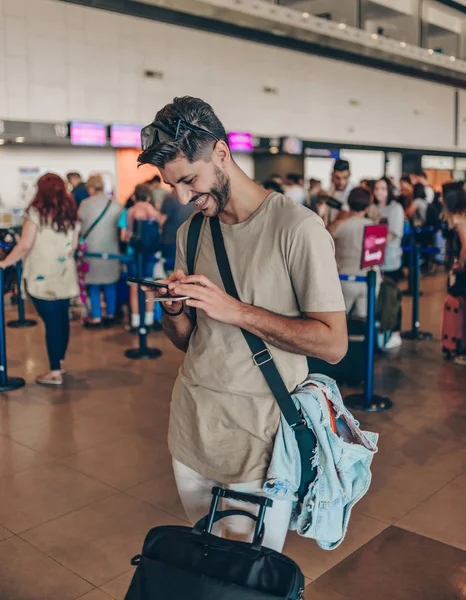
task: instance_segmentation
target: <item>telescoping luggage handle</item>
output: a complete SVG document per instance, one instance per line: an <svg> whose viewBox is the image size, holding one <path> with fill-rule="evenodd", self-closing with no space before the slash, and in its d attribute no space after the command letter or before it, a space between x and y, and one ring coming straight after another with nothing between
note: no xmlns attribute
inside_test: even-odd
<svg viewBox="0 0 466 600"><path fill-rule="evenodd" d="M214 524L224 518L232 516L243 516L254 520L256 524L252 546L252 549L260 550L262 543L265 529L264 522L267 508L273 506L273 502L270 498L223 489L215 486L212 490L213 497L208 515L199 520L194 527L192 531L196 534L211 533ZM220 498L226 498L247 503L259 505L260 509L257 516L247 511L237 509L217 511Z"/></svg>

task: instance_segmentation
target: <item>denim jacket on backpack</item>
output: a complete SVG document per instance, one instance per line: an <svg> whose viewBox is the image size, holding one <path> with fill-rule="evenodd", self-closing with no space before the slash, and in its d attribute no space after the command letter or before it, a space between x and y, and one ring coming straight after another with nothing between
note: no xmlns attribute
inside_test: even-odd
<svg viewBox="0 0 466 600"><path fill-rule="evenodd" d="M299 451L294 433L282 415L264 488L266 494L279 500L294 500L295 505L289 529L296 530L299 535L315 539L322 549L331 550L341 544L345 536L352 508L368 490L371 479L370 465L377 448L378 434L360 431L358 423L344 405L341 395L335 381L321 374L313 374L292 393L293 400L317 438L317 448L312 460L317 469L316 479L310 486L302 505L296 502L301 473ZM337 434L331 426L329 403L333 406L336 421Z"/></svg>

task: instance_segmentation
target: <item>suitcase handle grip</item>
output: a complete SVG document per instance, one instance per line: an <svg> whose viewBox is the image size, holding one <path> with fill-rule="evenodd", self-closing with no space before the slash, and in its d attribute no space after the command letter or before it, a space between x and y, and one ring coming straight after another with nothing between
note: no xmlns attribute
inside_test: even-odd
<svg viewBox="0 0 466 600"><path fill-rule="evenodd" d="M273 507L273 501L269 498L261 496L257 496L252 494L248 494L225 489L217 487L212 488L212 495L215 497L225 498L239 501L258 505L262 507Z"/></svg>
<svg viewBox="0 0 466 600"><path fill-rule="evenodd" d="M228 517L233 516L244 516L249 518L257 522L258 518L257 516L247 511L236 509L230 509L232 510L219 511L215 514L212 521L212 525L221 520ZM198 521L193 528L193 533L200 534L207 530L208 516L205 516Z"/></svg>
<svg viewBox="0 0 466 600"><path fill-rule="evenodd" d="M264 535L265 526L264 525L264 515L265 507L261 507L261 515L257 516L247 511L237 509L218 511L212 516L210 514L200 519L194 526L191 532L198 535L205 533L211 533L212 526L217 522L225 518L232 516L242 516L250 518L256 522L256 527L253 542L251 546L254 550L260 551Z"/></svg>

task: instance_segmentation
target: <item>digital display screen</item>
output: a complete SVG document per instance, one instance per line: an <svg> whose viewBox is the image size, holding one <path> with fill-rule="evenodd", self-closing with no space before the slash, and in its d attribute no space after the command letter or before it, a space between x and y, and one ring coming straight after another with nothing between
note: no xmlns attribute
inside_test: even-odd
<svg viewBox="0 0 466 600"><path fill-rule="evenodd" d="M228 138L231 152L246 153L251 153L254 147L253 138L251 133L243 132L228 132Z"/></svg>
<svg viewBox="0 0 466 600"><path fill-rule="evenodd" d="M107 142L107 128L105 123L97 122L71 121L70 126L70 140L72 145L101 146L105 146Z"/></svg>
<svg viewBox="0 0 466 600"><path fill-rule="evenodd" d="M129 148L141 148L141 128L139 125L121 124L112 124L110 127L110 141L112 147Z"/></svg>

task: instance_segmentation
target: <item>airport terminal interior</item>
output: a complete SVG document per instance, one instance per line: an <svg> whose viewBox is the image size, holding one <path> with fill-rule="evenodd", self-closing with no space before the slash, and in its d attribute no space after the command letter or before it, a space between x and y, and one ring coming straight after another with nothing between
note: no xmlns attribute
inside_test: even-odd
<svg viewBox="0 0 466 600"><path fill-rule="evenodd" d="M0 421L0 600L194 600L209 599L356 600L465 600L466 583L466 0L0 0ZM254 501L272 500L255 532L237 514L210 535L207 522L195 523L208 511L213 484L224 489L220 509L258 510L235 497L241 491ZM238 293L229 286L221 256L222 239ZM277 383L269 385L271 371L276 374L287 398L275 403ZM157 549L143 542L153 527L161 537ZM314 441L306 461L300 435Z"/></svg>

